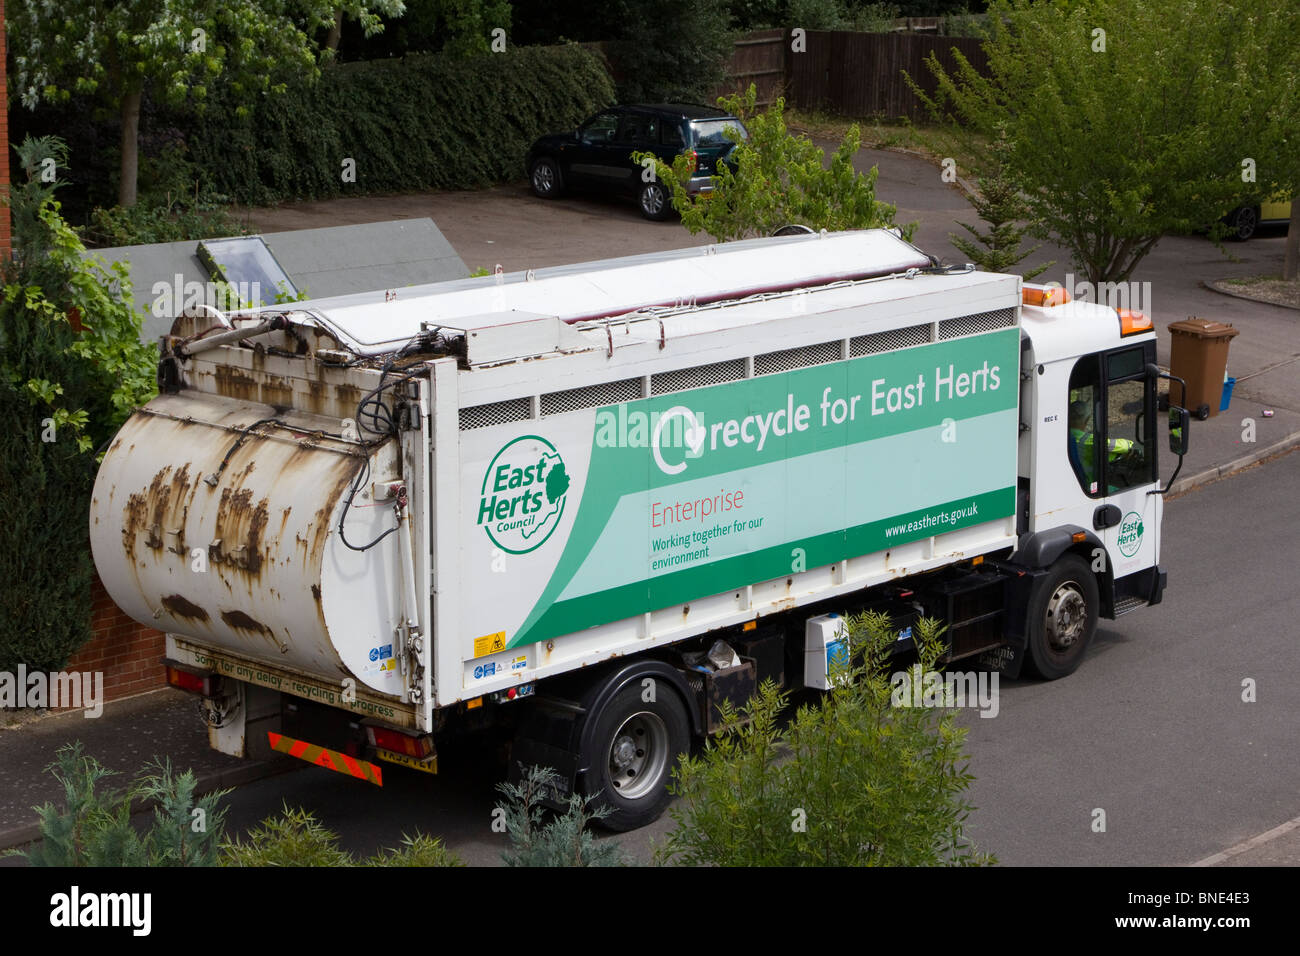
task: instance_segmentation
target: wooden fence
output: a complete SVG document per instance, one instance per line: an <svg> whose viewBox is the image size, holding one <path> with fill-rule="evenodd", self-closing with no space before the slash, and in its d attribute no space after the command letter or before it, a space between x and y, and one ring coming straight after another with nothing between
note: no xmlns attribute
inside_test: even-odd
<svg viewBox="0 0 1300 956"><path fill-rule="evenodd" d="M786 52L787 103L805 109L820 109L845 115L926 118L926 111L901 74L908 73L927 94L934 93L935 81L924 61L932 52L947 70L957 64L951 50L956 48L982 73L988 63L978 38L907 34L876 34L833 32L808 32L805 52Z"/></svg>
<svg viewBox="0 0 1300 956"><path fill-rule="evenodd" d="M753 31L737 40L727 68L727 81L708 102L713 102L718 96L745 91L752 82L756 87L758 106L768 106L784 93L787 81L785 55L787 47L786 32L781 29Z"/></svg>
<svg viewBox="0 0 1300 956"><path fill-rule="evenodd" d="M953 69L956 60L951 51L956 48L982 73L988 63L979 39L908 33L869 34L834 31L808 31L796 44L789 31L767 30L748 34L737 42L728 67L728 80L718 95L746 89L752 81L757 87L759 105L766 105L783 93L788 105L853 116L926 118L925 109L901 75L906 70L926 93L934 93L935 81L924 61L933 51L944 68Z"/></svg>

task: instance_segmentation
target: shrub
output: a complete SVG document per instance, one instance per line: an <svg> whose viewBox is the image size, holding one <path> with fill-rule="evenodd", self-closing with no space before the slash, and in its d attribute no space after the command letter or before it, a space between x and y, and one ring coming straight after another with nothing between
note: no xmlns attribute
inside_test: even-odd
<svg viewBox="0 0 1300 956"><path fill-rule="evenodd" d="M703 231L720 241L766 236L786 225L797 224L815 229L842 230L893 226L896 207L875 198L876 167L865 173L855 171L852 161L861 144L859 125L850 126L826 169L823 149L806 136L788 133L784 118L784 100L780 98L766 111L756 111L756 87L751 84L747 92L718 99L722 108L743 121L750 138L738 140L729 158L738 167L735 173L727 163L719 163L712 194L706 202L694 202L686 187L695 172L689 154L678 155L671 166L655 158L655 174L670 190L684 226L693 234ZM901 227L904 238L910 239L916 224ZM653 156L647 153L632 153L637 163Z"/></svg>
<svg viewBox="0 0 1300 956"><path fill-rule="evenodd" d="M365 866L462 866L462 862L437 839L422 835L404 836L400 848L379 851L360 862L338 845L338 836L320 823L310 811L290 808L286 802L279 816L269 817L248 834L248 842L237 839L222 846L218 865L229 867L336 867Z"/></svg>
<svg viewBox="0 0 1300 956"><path fill-rule="evenodd" d="M158 204L142 201L130 207L95 208L85 232L87 237L98 247L110 247L214 238L247 234L247 230L228 211L223 204L210 198L179 196L168 197Z"/></svg>
<svg viewBox="0 0 1300 956"><path fill-rule="evenodd" d="M106 247L204 239L246 234L248 230L227 210L229 199L205 184L205 175L185 154L182 146L172 143L156 158L144 158L141 162L139 198L136 205L128 206L95 207L82 233L93 246Z"/></svg>
<svg viewBox="0 0 1300 956"><path fill-rule="evenodd" d="M421 834L414 836L403 835L400 848L381 850L369 857L360 865L386 867L455 867L464 866L463 862L438 839Z"/></svg>
<svg viewBox="0 0 1300 956"><path fill-rule="evenodd" d="M531 767L519 784L502 783L496 788L507 798L497 804L496 814L504 823L512 848L501 855L508 866L517 867L538 867L619 866L625 863L620 845L610 840L597 842L587 828L589 822L601 820L610 812L604 808L589 810L589 800L578 794L571 794L565 812L546 822L547 811L542 803L547 795L555 792L560 776L550 768Z"/></svg>
<svg viewBox="0 0 1300 956"><path fill-rule="evenodd" d="M61 810L48 802L37 810L42 841L31 849L13 854L24 857L29 865L43 867L90 866L213 866L227 811L216 804L228 791L213 792L195 800L196 778L190 770L174 776L169 762L156 757L135 784L124 792L97 790L103 780L115 774L84 753L79 741L58 749L55 763L47 768L64 788L64 804ZM131 822L132 804L140 798L156 802L152 826L140 832Z"/></svg>
<svg viewBox="0 0 1300 956"><path fill-rule="evenodd" d="M850 644L862 650L863 663L842 672L843 677L821 706L801 706L786 729L778 719L788 697L768 681L740 714L726 707L729 730L711 742L700 756L681 760L672 789L683 799L669 811L678 825L655 853L660 862L731 866L959 865L992 862L969 845L962 832L970 807L964 796L972 778L965 770L964 730L955 727L953 710L893 706L887 668L895 635L885 615L867 614L850 619ZM942 653L939 624L928 618L917 626L920 665L928 671Z"/></svg>
<svg viewBox="0 0 1300 956"><path fill-rule="evenodd" d="M311 812L302 809L294 810L285 804L279 817L267 817L257 828L249 832L247 844L239 839L224 844L221 849L220 865L228 867L287 867L294 866L327 867L350 866L353 862L351 856L338 845L338 836L320 824Z"/></svg>
<svg viewBox="0 0 1300 956"><path fill-rule="evenodd" d="M230 90L220 91L204 123L183 117L190 157L207 172L215 191L249 203L269 203L287 199L408 190L472 188L522 177L526 151L537 136L571 127L614 100L614 89L600 58L576 44L557 47L531 47L460 59L439 55L415 55L397 59L339 64L323 73L315 87L298 86L279 97L255 102L247 119L236 118L236 107L246 105ZM355 182L343 181L345 159L355 162Z"/></svg>

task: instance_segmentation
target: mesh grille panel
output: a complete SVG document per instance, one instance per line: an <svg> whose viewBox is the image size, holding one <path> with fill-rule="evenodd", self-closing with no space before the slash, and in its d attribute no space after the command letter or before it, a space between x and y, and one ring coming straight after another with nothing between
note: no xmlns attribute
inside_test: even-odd
<svg viewBox="0 0 1300 956"><path fill-rule="evenodd" d="M939 341L1011 327L1015 324L1015 309L1002 309L944 320L939 323Z"/></svg>
<svg viewBox="0 0 1300 956"><path fill-rule="evenodd" d="M758 376L834 362L841 360L841 345L839 340L815 345L769 353L755 357L755 375Z"/></svg>
<svg viewBox="0 0 1300 956"><path fill-rule="evenodd" d="M900 349L926 343L930 340L930 325L926 323L899 329L889 330L853 338L850 343L850 357L857 357Z"/></svg>
<svg viewBox="0 0 1300 956"><path fill-rule="evenodd" d="M516 421L525 420L530 417L530 401L527 397L459 409L459 430L468 430Z"/></svg>
<svg viewBox="0 0 1300 956"><path fill-rule="evenodd" d="M741 359L722 362L690 368L666 371L653 376L651 394L656 395L681 391L704 386L738 380L745 377L745 361Z"/></svg>
<svg viewBox="0 0 1300 956"><path fill-rule="evenodd" d="M642 397L642 380L638 378L624 380L545 394L541 396L541 415L546 416L581 409L616 404L636 400Z"/></svg>

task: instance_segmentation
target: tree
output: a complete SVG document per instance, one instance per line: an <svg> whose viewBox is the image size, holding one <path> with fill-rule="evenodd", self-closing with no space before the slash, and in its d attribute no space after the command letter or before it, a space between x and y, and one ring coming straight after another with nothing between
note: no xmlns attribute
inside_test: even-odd
<svg viewBox="0 0 1300 956"><path fill-rule="evenodd" d="M686 188L695 170L690 154L679 155L671 166L656 159L652 174L671 191L673 203L692 235L703 231L720 241L770 235L778 229L793 224L832 231L894 226L895 206L875 199L876 166L866 173L856 172L852 160L861 147L860 127L852 125L826 167L824 150L806 136L789 134L784 121L784 99L778 99L766 112L756 112L756 88L752 84L745 94L719 98L719 106L743 121L749 136L744 140L735 128L727 132L736 144L727 163L719 162L713 192L707 201L695 202ZM644 163L653 157L639 153L633 158ZM902 228L905 238L910 238L914 224Z"/></svg>
<svg viewBox="0 0 1300 956"><path fill-rule="evenodd" d="M1000 0L990 6L987 71L981 75L957 52L957 67L946 71L932 55L927 62L939 85L932 99L911 84L939 119L960 124L967 139L992 136L1003 123L1007 132L1007 168L1043 232L1071 250L1077 268L1092 282L1125 281L1166 232L1187 232L1206 227L1242 201L1244 161L1250 157L1284 177L1300 158L1284 162L1277 144L1300 136L1300 115L1294 107L1295 74L1300 70L1294 39L1300 14L1293 4L1282 8L1257 0L1080 0L1064 3Z"/></svg>
<svg viewBox="0 0 1300 956"><path fill-rule="evenodd" d="M15 0L8 9L9 49L14 53L13 90L24 106L32 110L42 101L65 102L73 95L93 95L102 108L116 111L121 120L119 205L135 205L141 104L146 92L174 105L189 102L202 109L209 85L220 77L247 98L283 91L289 78L318 75L316 31L331 28L339 11L356 18L369 33L383 29L378 14L399 15L404 8L400 0L298 0L291 16L281 0L60 0L55 9L47 0Z"/></svg>
<svg viewBox="0 0 1300 956"><path fill-rule="evenodd" d="M950 242L974 263L990 272L1006 272L1040 247L1021 250L1021 243L1032 227L1019 225L1029 216L1029 210L1014 182L1009 177L1004 164L999 163L989 175L980 177L977 182L979 194L971 199L980 218L989 224L990 230L984 234L966 223L958 222L975 240L950 233ZM1032 279L1055 263L1048 262L1022 274L1025 280ZM1005 141L1000 136L995 146L999 153Z"/></svg>
<svg viewBox="0 0 1300 956"><path fill-rule="evenodd" d="M436 52L456 58L493 52L492 43L499 36L515 46L512 25L513 11L509 0L405 0L405 10L399 18L384 18L383 33L362 36L365 24L343 24L340 15L338 32L331 30L326 45L339 51L341 58L349 60L379 59L404 56L419 52ZM505 36L493 34L496 29L504 31Z"/></svg>
<svg viewBox="0 0 1300 956"><path fill-rule="evenodd" d="M613 0L601 10L600 22L616 25L610 53L620 100L627 102L707 102L725 79L725 63L735 47L725 0L659 0L655 4L636 0Z"/></svg>

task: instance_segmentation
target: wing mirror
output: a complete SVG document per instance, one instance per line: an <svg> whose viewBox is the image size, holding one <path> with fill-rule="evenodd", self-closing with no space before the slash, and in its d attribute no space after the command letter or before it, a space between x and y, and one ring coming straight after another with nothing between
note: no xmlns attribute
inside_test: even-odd
<svg viewBox="0 0 1300 956"><path fill-rule="evenodd" d="M1178 466L1164 488L1148 492L1148 494L1165 494L1173 484L1183 464L1183 458L1187 453L1189 445L1190 413L1185 407L1173 404L1171 394L1168 414L1169 446L1170 452L1179 458ZM1148 380L1148 387L1154 391L1156 381L1162 378L1179 383L1182 390L1182 401L1186 404L1186 382L1181 378L1162 372L1158 366L1153 363L1145 365Z"/></svg>
<svg viewBox="0 0 1300 956"><path fill-rule="evenodd" d="M1185 408L1171 405L1169 409L1168 427L1169 433L1169 449L1172 454L1182 457L1187 454L1189 443L1190 412Z"/></svg>

